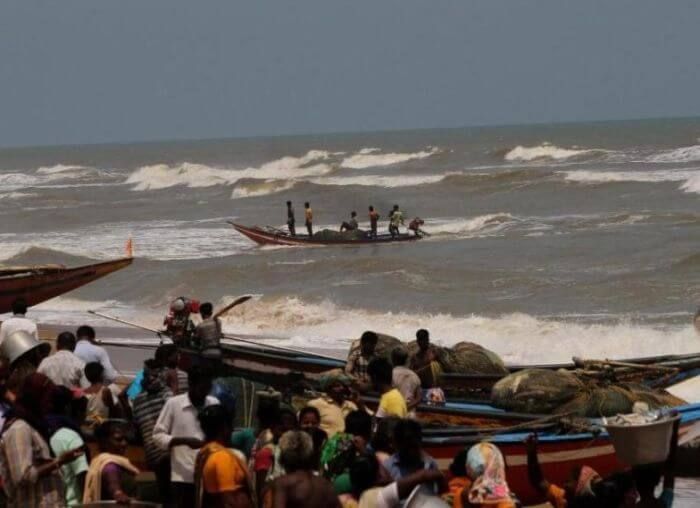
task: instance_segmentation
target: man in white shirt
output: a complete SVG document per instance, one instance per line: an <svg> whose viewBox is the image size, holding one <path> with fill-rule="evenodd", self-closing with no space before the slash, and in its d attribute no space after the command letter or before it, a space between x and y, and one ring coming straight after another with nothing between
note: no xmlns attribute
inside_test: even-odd
<svg viewBox="0 0 700 508"><path fill-rule="evenodd" d="M47 376L54 384L64 386L69 389L80 388L86 388L90 385L85 376L84 371L85 363L73 353L76 346L76 339L73 333L67 331L59 334L56 340L56 353L43 359L38 368L38 372Z"/></svg>
<svg viewBox="0 0 700 508"><path fill-rule="evenodd" d="M208 395L212 387L212 378L210 373L198 366L193 366L188 373L188 392L171 398L166 402L153 429L153 439L156 445L165 450L169 450L171 459L171 473L172 495L176 508L187 508L195 506L195 493L194 476L195 462L198 451L204 444L204 434L201 429L198 417L199 411L205 407L219 403L218 399Z"/></svg>
<svg viewBox="0 0 700 508"><path fill-rule="evenodd" d="M95 344L95 330L89 326L84 325L79 327L76 333L78 341L74 351L75 355L86 364L94 362L98 362L103 366L104 370L103 378L105 385L109 385L115 381L119 374L114 368L108 354L104 348Z"/></svg>
<svg viewBox="0 0 700 508"><path fill-rule="evenodd" d="M30 334L36 339L38 340L38 333L37 326L35 322L25 317L28 308L25 300L18 297L12 304L12 308L13 316L10 318L2 322L0 326L0 345L8 336L17 331L24 331Z"/></svg>

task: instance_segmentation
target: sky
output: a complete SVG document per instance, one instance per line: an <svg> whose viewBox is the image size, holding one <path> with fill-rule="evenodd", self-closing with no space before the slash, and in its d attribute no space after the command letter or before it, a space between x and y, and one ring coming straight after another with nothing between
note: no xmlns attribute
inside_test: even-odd
<svg viewBox="0 0 700 508"><path fill-rule="evenodd" d="M60 1L4 0L0 6L0 146L11 146L234 137L335 132L683 116L700 115L700 67L698 63L700 3L695 0L669 2L640 0L370 0L260 0L250 1L166 0Z"/></svg>

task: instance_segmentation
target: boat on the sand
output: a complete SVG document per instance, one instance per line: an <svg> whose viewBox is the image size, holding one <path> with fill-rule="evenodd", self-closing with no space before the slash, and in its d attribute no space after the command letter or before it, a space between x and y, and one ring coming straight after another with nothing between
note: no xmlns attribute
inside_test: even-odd
<svg viewBox="0 0 700 508"><path fill-rule="evenodd" d="M229 222L233 227L237 231L251 240L258 244L263 245L295 246L306 245L318 246L323 245L350 245L379 244L414 241L423 238L419 235L404 233L392 237L390 234L381 234L374 238L368 236L356 237L352 237L339 234L331 238L322 238L310 237L305 234L300 234L293 236L287 232L273 227L246 226L232 222Z"/></svg>
<svg viewBox="0 0 700 508"><path fill-rule="evenodd" d="M132 256L113 260L70 268L60 265L0 267L0 313L5 313L11 311L12 302L19 298L23 298L29 306L37 304L68 292L130 265L133 260Z"/></svg>

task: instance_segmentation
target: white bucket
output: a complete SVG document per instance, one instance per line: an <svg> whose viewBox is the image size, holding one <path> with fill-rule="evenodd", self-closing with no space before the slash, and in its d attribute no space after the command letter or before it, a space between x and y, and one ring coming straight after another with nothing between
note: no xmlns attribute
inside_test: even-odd
<svg viewBox="0 0 700 508"><path fill-rule="evenodd" d="M623 462L629 465L637 465L659 463L664 462L669 454L674 423L679 419L679 415L655 422L636 425L622 425L605 423L605 427L611 438L618 458Z"/></svg>

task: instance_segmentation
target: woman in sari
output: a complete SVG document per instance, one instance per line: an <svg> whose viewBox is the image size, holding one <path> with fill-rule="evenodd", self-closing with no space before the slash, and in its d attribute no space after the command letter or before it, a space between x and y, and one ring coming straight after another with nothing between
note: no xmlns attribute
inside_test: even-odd
<svg viewBox="0 0 700 508"><path fill-rule="evenodd" d="M466 472L472 482L470 486L462 490L459 495L461 506L468 507L493 508L516 508L521 505L509 488L506 479L504 458L499 449L493 444L486 442L482 442L471 447L466 458Z"/></svg>
<svg viewBox="0 0 700 508"><path fill-rule="evenodd" d="M92 460L87 474L83 499L83 503L113 500L121 504L128 504L136 494L136 483L135 478L139 471L125 456L127 445L126 433L122 423L113 421L105 421L95 431L95 436L101 453Z"/></svg>

